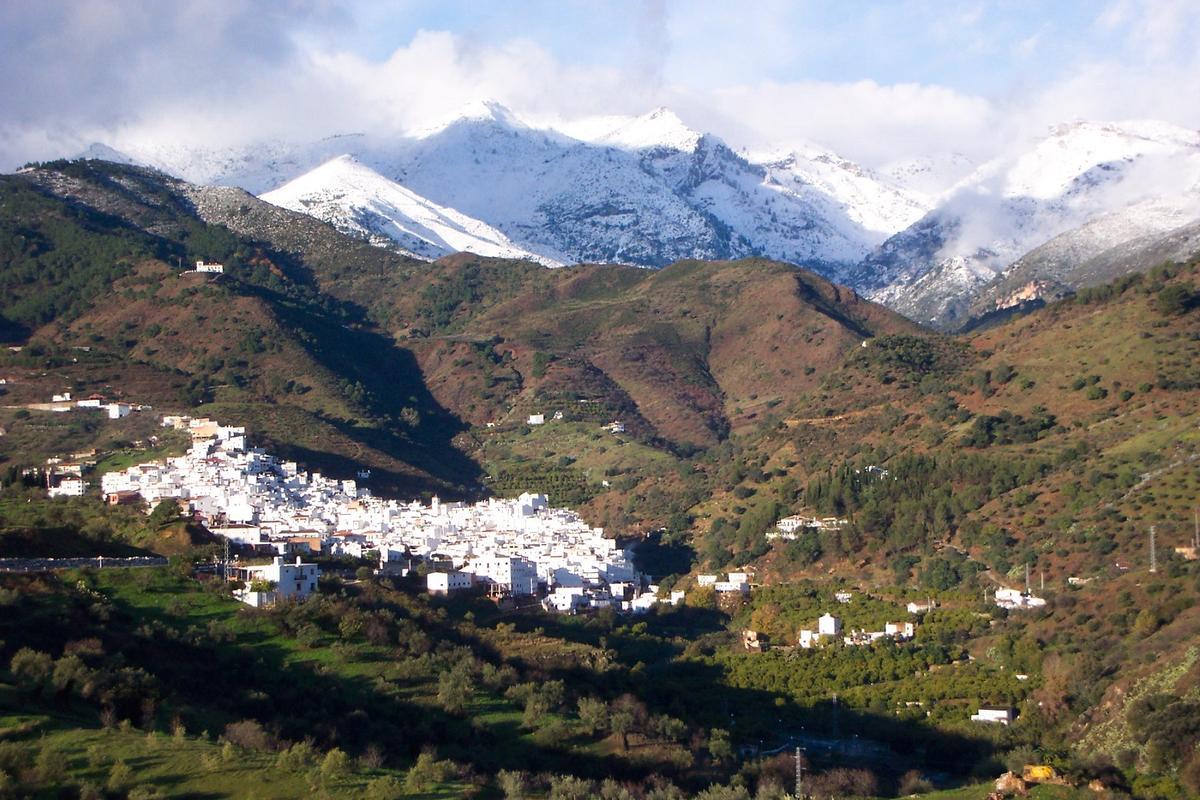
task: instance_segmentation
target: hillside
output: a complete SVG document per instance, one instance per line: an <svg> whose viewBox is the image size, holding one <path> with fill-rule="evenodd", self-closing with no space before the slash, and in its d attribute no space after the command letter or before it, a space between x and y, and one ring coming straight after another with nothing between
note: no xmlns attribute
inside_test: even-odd
<svg viewBox="0 0 1200 800"><path fill-rule="evenodd" d="M99 162L52 164L8 179L10 225L32 232L27 204L44 209L42 250L15 255L8 267L11 287L30 277L2 312L46 348L88 347L86 386L117 386L134 369L159 386L145 389L149 403L203 402L231 422L250 422L257 433L283 453L348 474L357 460L381 473L377 488L454 492L472 491L486 461L479 436L462 437L468 425L517 423L530 413L562 411L576 422L624 421L631 436L670 458L721 442L735 427L751 425L792 392L814 385L818 374L869 335L914 329L909 323L809 273L773 261L683 262L656 273L633 268L589 266L553 271L529 262L458 255L426 265L345 236L329 226L231 189L195 187L147 169ZM70 269L68 242L107 250L82 270ZM219 259L227 269L218 277L181 273L175 263ZM57 294L70 294L76 304L62 309L52 303ZM68 260L60 273L45 269L52 259Z"/></svg>
<svg viewBox="0 0 1200 800"><path fill-rule="evenodd" d="M1107 216L1064 234L1029 252L999 275L974 298L964 298L963 307L969 307L969 314L958 313L954 316L976 319L990 313L1002 312L1025 304L1051 302L1079 289L1097 286L1134 272L1142 272L1164 263L1187 260L1200 251L1200 222L1192 221L1182 225L1171 224L1168 216L1153 217L1149 225L1134 229L1145 232L1131 236L1128 222L1115 215ZM1169 225L1165 233L1157 228L1165 221Z"/></svg>
<svg viewBox="0 0 1200 800"><path fill-rule="evenodd" d="M1195 218L1200 177L1200 143L1194 131L1152 121L1105 123L1079 121L1051 128L1050 133L980 167L939 199L937 207L919 221L888 239L843 278L865 294L918 321L947 331L961 327L974 298L989 291L997 276L1011 267L1026 275L1014 288L1036 282L1050 283L1079 269L1079 276L1062 282L1079 287L1117 277L1117 273L1100 274L1080 264L1101 252L1145 236L1164 233Z"/></svg>
<svg viewBox="0 0 1200 800"><path fill-rule="evenodd" d="M728 723L737 743L777 737L782 713L789 731L856 731L890 753L860 794L898 792L904 772L994 775L1001 761L1048 760L1074 775L1130 787L1191 786L1192 757L1178 747L1129 745L1150 725L1189 723L1196 564L1174 550L1188 543L1199 478L1200 262L1160 265L967 335L934 335L847 289L788 264L758 259L677 262L656 271L605 264L549 269L535 263L460 254L420 263L234 190L194 187L143 169L90 162L52 165L4 179L0 218L9 241L0 272L10 335L25 346L0 356L5 395L0 450L11 475L56 453L95 448L106 469L164 451L149 414L109 422L18 408L65 390L150 402L154 413L190 407L248 428L270 450L339 476L370 466L373 490L399 495L546 492L637 547L642 568L668 586L688 589L690 607L638 622L520 616L515 629L534 636L508 651L506 622L474 606L445 620L392 595L370 599L371 610L398 604L457 642L478 636L476 684L532 643L549 658L585 656L606 704L650 676L642 701L709 740L728 717L690 699L719 691L731 706L754 709ZM57 552L203 552L187 529L147 532L123 515L89 517L87 497L63 508L11 486L3 507L5 548L23 554L53 538ZM940 603L910 647L842 648L808 656L740 651L734 636L749 627L787 646L829 606L838 587L860 598L841 612L856 627L894 622L906 601L933 597ZM690 787L732 776L732 763L646 725L647 761L610 761L635 781L665 770ZM506 763L468 756L521 712L505 705L492 732L466 733L457 710L419 737L489 782ZM561 735L525 725L523 758L591 780L591 766L565 768L563 759L618 753L618 741L574 732L565 752L545 742ZM693 584L695 573L736 568L753 570L758 587L740 603L721 602ZM778 541L766 538L778 518L796 513L845 518L845 524ZM967 721L971 707L1003 701L1021 715L1011 731L983 735ZM1006 613L981 599L999 587L1023 587L1027 572L1044 609ZM39 719L83 769L80 724L46 708ZM190 731L241 720L166 692ZM443 704L435 679L378 674L409 688L387 701ZM373 659L339 626L335 672L347 675ZM253 755L253 746L230 761L267 775L277 755ZM62 659L67 648L21 629L18 641ZM388 769L409 770L419 747L402 737ZM226 264L221 275L186 273L177 265L200 258ZM366 755L357 741L323 730L320 745ZM289 629L277 645L303 662L301 635ZM216 745L186 736L179 747L216 759ZM1149 526L1156 526L1159 572L1147 575ZM480 707L526 701L487 688ZM386 772L360 772L343 787L362 786ZM1133 688L1144 675L1157 688L1151 701ZM196 586L181 583L166 594L195 598ZM118 598L138 589L105 583Z"/></svg>
<svg viewBox="0 0 1200 800"><path fill-rule="evenodd" d="M427 395L411 356L372 329L362 310L322 294L313 284L310 264L263 241L243 238L199 220L177 185L143 169L85 164L65 165L5 178L4 224L21 249L7 251L2 267L7 302L0 313L36 345L15 358L13 380L28 395L36 385L42 400L63 389L64 379L44 373L47 366L66 368L65 386L100 389L134 401L177 408L214 403L227 419L256 420L261 433L304 461L348 471L360 460L379 470L381 486L409 491L463 489L475 479L468 461L452 456L447 443L462 427ZM224 262L227 272L216 276L183 272L174 264L201 259ZM316 257L311 262L327 269L340 262ZM396 257L377 250L384 264Z"/></svg>

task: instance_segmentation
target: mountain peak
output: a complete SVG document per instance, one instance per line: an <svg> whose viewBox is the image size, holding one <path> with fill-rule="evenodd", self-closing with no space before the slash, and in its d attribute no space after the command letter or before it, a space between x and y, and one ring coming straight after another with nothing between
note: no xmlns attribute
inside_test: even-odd
<svg viewBox="0 0 1200 800"><path fill-rule="evenodd" d="M454 112L435 122L414 131L415 138L424 138L458 125L470 123L483 123L514 130L529 129L528 125L503 104L491 99L476 99L468 102Z"/></svg>
<svg viewBox="0 0 1200 800"><path fill-rule="evenodd" d="M128 165L137 165L141 162L128 155L106 144L99 142L94 142L76 157L87 159L101 160Z"/></svg>
<svg viewBox="0 0 1200 800"><path fill-rule="evenodd" d="M405 251L418 257L434 259L453 252L467 251L484 256L531 259L548 266L559 266L562 262L515 246L502 232L479 220L439 204L380 174L350 154L335 157L277 189L260 197L267 202L326 220L344 232L379 243L390 240Z"/></svg>
<svg viewBox="0 0 1200 800"><path fill-rule="evenodd" d="M685 124L676 113L668 108L660 106L648 113L626 121L603 136L599 142L623 149L666 148L693 153L703 135Z"/></svg>

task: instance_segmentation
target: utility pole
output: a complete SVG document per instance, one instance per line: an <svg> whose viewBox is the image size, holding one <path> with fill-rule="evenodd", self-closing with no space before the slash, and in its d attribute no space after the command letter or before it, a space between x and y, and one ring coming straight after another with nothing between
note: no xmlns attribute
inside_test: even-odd
<svg viewBox="0 0 1200 800"><path fill-rule="evenodd" d="M1040 580L1040 592L1044 593L1045 588L1044 575L1044 569L1040 568L1039 570Z"/></svg>
<svg viewBox="0 0 1200 800"><path fill-rule="evenodd" d="M1156 526L1151 525L1150 528L1150 573L1157 573L1156 537Z"/></svg>
<svg viewBox="0 0 1200 800"><path fill-rule="evenodd" d="M803 798L802 783L803 766L802 757L802 748L798 745L795 750L796 776L796 793L795 795L797 799Z"/></svg>
<svg viewBox="0 0 1200 800"><path fill-rule="evenodd" d="M1194 532L1192 545L1194 549L1200 550L1200 508L1194 509Z"/></svg>
<svg viewBox="0 0 1200 800"><path fill-rule="evenodd" d="M1025 567L1025 593L1026 595L1030 594L1030 566L1028 562L1026 562Z"/></svg>

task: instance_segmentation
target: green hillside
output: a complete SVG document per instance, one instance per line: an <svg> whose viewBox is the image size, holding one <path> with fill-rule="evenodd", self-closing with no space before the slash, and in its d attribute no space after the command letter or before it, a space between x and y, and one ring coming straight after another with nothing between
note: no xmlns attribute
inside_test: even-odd
<svg viewBox="0 0 1200 800"><path fill-rule="evenodd" d="M938 783L970 785L1035 760L1143 797L1181 797L1200 788L1196 668L1198 561L1187 558L1200 489L1200 263L1165 264L970 334L939 336L794 266L767 261L683 262L655 271L596 264L560 269L461 254L426 265L368 245L234 190L195 188L150 171L94 162L58 163L0 179L0 312L5 337L20 349L0 352L0 465L10 482L51 455L94 449L109 467L167 452L172 443L151 443L159 413L184 410L247 426L272 451L339 477L369 466L376 493L462 497L540 490L637 546L644 571L689 592L689 607L634 620L602 616L566 620L531 612L503 618L485 604L438 607L403 587L331 583L306 623L250 613L171 572L85 577L122 609L113 644L156 680L159 731L178 713L186 733L143 762L163 791L195 791L179 764L190 758L273 781L282 749L312 732L321 759L336 747L354 761L334 779L313 764L277 785L351 794L388 775L402 781L426 743L446 760L444 794L499 795L502 769L628 779L646 796L656 773L696 794L709 783L785 781L786 758L732 758L723 744L770 749L800 738L863 740L871 757L812 756L830 794L886 795ZM54 536L64 552L96 547L185 554L206 546L178 530L156 539L124 518L90 519L81 502L58 507L11 485L0 498L4 547L22 555ZM92 744L132 762L144 733L99 731L94 698L11 687L8 740L62 737L75 783L108 775L83 759ZM263 672L227 706L189 692L197 676L158 673L166 642L286 672L291 699L330 691L320 724L277 707ZM745 653L737 642L747 628L787 648L832 605L835 589L851 591L846 625L869 628L906 618L906 601L937 599L911 645ZM64 613L103 640L108 623L87 617L72 581L13 582L1 653L5 665L25 646L62 660L71 642L16 620ZM25 409L65 390L152 404L150 412L114 421ZM744 603L722 603L694 583L696 573L748 568L758 587ZM586 721L584 695L641 721L632 746ZM767 538L777 520L793 513L845 520L789 541ZM244 718L263 725L271 746L227 749L215 737ZM984 600L999 587L1025 588L1027 578L1045 608L1007 612ZM1017 723L999 731L968 722L971 710L989 702L1017 708ZM534 685L560 679L568 688L537 721L525 718ZM351 612L379 616L380 645L334 621ZM447 673L472 684L467 710L439 695ZM185 274L179 265L199 258L224 262L224 276ZM354 728L377 733L386 766L377 766ZM417 733L392 730L396 716L419 719ZM90 655L87 669L119 669L105 654ZM548 777L530 779L535 794L556 796ZM1156 571L1150 574L1149 527L1157 531ZM427 652L403 650L423 636Z"/></svg>

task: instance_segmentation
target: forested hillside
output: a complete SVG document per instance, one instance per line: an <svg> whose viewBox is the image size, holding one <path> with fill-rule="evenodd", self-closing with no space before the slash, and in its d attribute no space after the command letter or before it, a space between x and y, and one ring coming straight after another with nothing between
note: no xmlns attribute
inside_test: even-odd
<svg viewBox="0 0 1200 800"><path fill-rule="evenodd" d="M90 421L21 408L65 390L106 395L244 425L274 452L343 478L369 466L372 490L385 495L464 497L543 490L637 549L640 567L667 589L687 589L689 606L642 619L499 616L486 605L431 605L407 585L329 583L308 627L286 615L244 612L181 573L119 578L86 574L14 584L1 638L11 680L9 710L28 702L38 720L8 720L28 757L34 731L58 731L72 775L106 781L115 752L98 740L101 710L115 707L118 749L142 746L118 720L146 725L144 711L106 694L124 668L155 689L152 728L183 720L179 750L274 776L310 721L264 701L258 670L283 669L300 697L319 689L332 699L303 763L323 763L335 749L360 766L294 782L350 793L423 764L455 787L500 792L501 769L621 778L649 797L658 773L696 793L710 782L761 785L784 765L733 750L859 736L872 758L854 760L841 743L814 760L835 794L880 794L995 775L1002 767L1047 760L1068 774L1155 798L1199 790L1195 693L1198 567L1190 552L1200 480L1200 263L1165 263L966 335L936 335L806 271L769 260L677 263L656 271L601 265L557 269L461 254L422 264L231 190L195 188L150 171L97 162L61 162L0 179L0 314L11 349L1 354L0 466L10 478L58 453L98 447L113 464L167 452L147 422ZM160 538L126 520L58 512L30 487L9 486L0 513L6 546L23 548L57 530L73 548L104 540L109 551L201 553L184 528ZM848 591L847 629L917 621L915 642L803 652L789 649L834 604L833 591ZM159 675L160 647L252 668L255 686L219 702L190 694L195 675ZM743 602L720 601L697 573L748 570L756 587ZM767 537L780 518L796 514L839 519L788 539ZM1013 727L984 730L967 718L987 703L1017 708ZM1046 606L1010 612L993 604L996 589L1029 587ZM766 653L744 652L737 636L749 628L778 647ZM221 276L184 272L197 259L224 263ZM391 728L394 715L421 718L420 736ZM151 759L157 783L173 769L164 749ZM918 599L939 607L912 618L903 607ZM91 743L109 754L84 764ZM552 795L549 774L529 783ZM423 741L439 751L417 762Z"/></svg>

